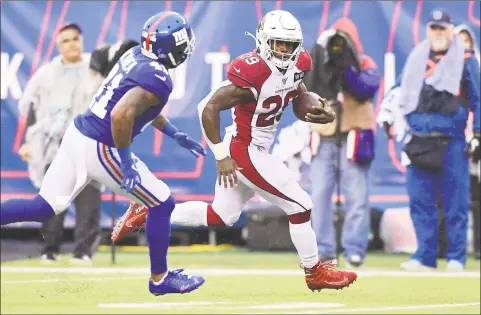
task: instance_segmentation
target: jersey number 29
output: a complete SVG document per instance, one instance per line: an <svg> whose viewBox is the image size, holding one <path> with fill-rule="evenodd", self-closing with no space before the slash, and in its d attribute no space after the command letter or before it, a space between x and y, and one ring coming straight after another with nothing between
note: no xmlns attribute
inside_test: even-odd
<svg viewBox="0 0 481 315"><path fill-rule="evenodd" d="M296 89L287 93L283 100L280 95L275 95L265 99L262 105L263 109L271 109L268 113L259 114L257 119L256 126L259 127L268 127L274 125L275 122L279 122L281 117L284 110L298 93ZM272 104L274 106L271 110Z"/></svg>
<svg viewBox="0 0 481 315"><path fill-rule="evenodd" d="M120 67L118 63L112 68L109 74L105 79L102 84L95 96L93 97L92 101L89 106L90 110L99 118L104 119L107 113L106 107L107 107L109 101L112 97L115 89L118 87L123 76L123 73L117 73Z"/></svg>

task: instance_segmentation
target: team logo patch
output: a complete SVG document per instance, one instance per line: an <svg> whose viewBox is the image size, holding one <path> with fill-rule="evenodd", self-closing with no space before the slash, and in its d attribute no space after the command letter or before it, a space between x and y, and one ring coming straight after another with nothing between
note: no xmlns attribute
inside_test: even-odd
<svg viewBox="0 0 481 315"><path fill-rule="evenodd" d="M258 28L259 31L264 29L264 27L265 17L263 17L259 23Z"/></svg>
<svg viewBox="0 0 481 315"><path fill-rule="evenodd" d="M285 85L287 81L288 78L286 77L282 79L282 84Z"/></svg>
<svg viewBox="0 0 481 315"><path fill-rule="evenodd" d="M187 32L185 28L182 28L182 29L173 33L174 38L175 40L176 46L179 46L187 42L188 40L188 36Z"/></svg>
<svg viewBox="0 0 481 315"><path fill-rule="evenodd" d="M294 76L294 82L295 82L304 78L305 72L298 72L300 73L295 73Z"/></svg>

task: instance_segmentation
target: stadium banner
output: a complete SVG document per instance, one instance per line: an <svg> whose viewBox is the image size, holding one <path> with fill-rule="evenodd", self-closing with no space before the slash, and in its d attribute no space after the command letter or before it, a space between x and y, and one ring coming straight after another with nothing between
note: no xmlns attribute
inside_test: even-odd
<svg viewBox="0 0 481 315"><path fill-rule="evenodd" d="M90 52L105 43L112 43L124 39L139 39L141 27L147 18L158 11L171 10L181 13L189 20L196 34L196 48L190 60L173 72L174 90L165 112L169 119L182 130L187 132L195 139L203 141L197 114L197 105L211 89L225 79L226 66L236 56L254 49L255 41L243 32L255 33L257 23L264 14L271 10L280 9L289 11L297 17L303 29L305 47L310 51L320 34L341 17L349 17L356 24L365 53L374 59L383 75L381 87L373 104L377 114L382 96L393 84L413 46L425 37L428 14L434 9L442 8L448 11L456 23L466 23L473 29L479 43L480 1L303 1L126 1L51 1L1 1L1 199L20 197L31 198L37 192L28 178L27 166L16 153L23 140L24 126L19 116L18 103L29 77L43 64L58 54L55 45L55 30L65 22L75 22L82 26L85 52ZM192 154L151 128L135 141L133 150L157 176L168 184L177 202L197 200L212 201L216 174L215 162L211 152L204 158L195 159ZM376 131L376 157L372 166L370 196L371 205L381 208L406 206L408 201L405 188L405 169L400 162L401 145L387 139L381 129ZM110 226L111 193L107 189L102 196L102 226ZM288 107L278 128L284 128L295 121L292 110ZM122 214L128 205L125 199L117 196L117 216ZM231 123L230 112L223 112L222 129ZM73 226L75 213L71 208L65 226ZM303 184L309 191L311 183L306 179ZM250 205L262 202L257 197Z"/></svg>

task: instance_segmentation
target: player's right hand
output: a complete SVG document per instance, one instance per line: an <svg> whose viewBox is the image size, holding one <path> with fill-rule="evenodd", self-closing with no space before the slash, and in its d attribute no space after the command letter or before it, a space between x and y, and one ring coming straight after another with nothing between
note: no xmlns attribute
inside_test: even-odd
<svg viewBox="0 0 481 315"><path fill-rule="evenodd" d="M229 156L221 160L216 160L216 164L218 172L218 183L220 187L223 182L224 188L228 188L227 183L228 181L231 187L235 187L238 181L236 171L238 170L242 170L230 156Z"/></svg>
<svg viewBox="0 0 481 315"><path fill-rule="evenodd" d="M24 143L19 149L18 153L23 161L26 162L28 162L30 159L31 158L30 153L29 145L25 143Z"/></svg>
<svg viewBox="0 0 481 315"><path fill-rule="evenodd" d="M136 167L136 163L137 161L133 159L129 159L129 160L122 161L121 166L123 176L122 181L120 188L124 190L128 193L130 193L134 190L136 185L140 185L141 184L141 180L140 176Z"/></svg>
<svg viewBox="0 0 481 315"><path fill-rule="evenodd" d="M312 107L313 112L312 113L308 113L306 117L306 121L309 122L319 124L325 124L330 123L334 121L336 117L336 115L334 111L331 107L326 99L320 97L319 102L320 104Z"/></svg>

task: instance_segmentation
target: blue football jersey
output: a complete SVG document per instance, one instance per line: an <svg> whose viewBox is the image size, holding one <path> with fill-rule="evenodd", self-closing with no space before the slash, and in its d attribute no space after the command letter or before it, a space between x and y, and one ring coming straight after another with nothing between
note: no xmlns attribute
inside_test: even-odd
<svg viewBox="0 0 481 315"><path fill-rule="evenodd" d="M133 88L138 86L156 95L162 102L156 106L152 107L135 119L132 134L132 140L156 119L167 102L173 87L171 78L166 68L159 62L144 55L141 50L141 46L135 46L123 55L112 69L107 77L103 82L97 93L93 98L86 112L76 117L74 121L75 125L81 133L90 138L98 141L112 147L115 147L111 130L111 112L123 95Z"/></svg>

